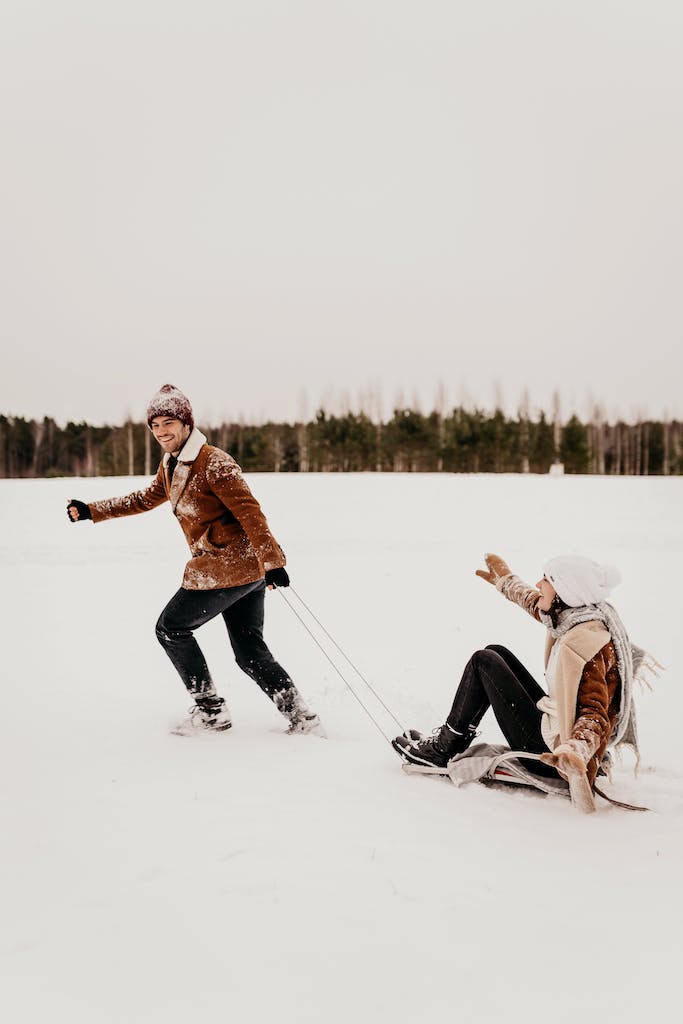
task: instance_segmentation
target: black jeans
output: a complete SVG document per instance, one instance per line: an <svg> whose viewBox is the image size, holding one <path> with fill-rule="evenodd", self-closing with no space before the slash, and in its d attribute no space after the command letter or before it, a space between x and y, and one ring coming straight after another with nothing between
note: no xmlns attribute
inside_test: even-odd
<svg viewBox="0 0 683 1024"><path fill-rule="evenodd" d="M488 708L492 709L505 738L512 749L539 754L548 750L541 732L541 713L535 705L546 693L515 655L503 646L491 645L486 648L475 652L465 668L447 720L450 727L461 733L465 733L469 725L477 727ZM536 761L527 761L526 766L538 774L556 776L555 770Z"/></svg>
<svg viewBox="0 0 683 1024"><path fill-rule="evenodd" d="M203 654L192 632L221 613L224 620L238 666L257 683L267 696L273 700L274 694L293 689L292 679L274 659L263 638L265 580L261 580L241 586L211 590L196 590L180 589L163 610L156 625L156 635L179 674L189 693L196 698L207 698L217 694Z"/></svg>

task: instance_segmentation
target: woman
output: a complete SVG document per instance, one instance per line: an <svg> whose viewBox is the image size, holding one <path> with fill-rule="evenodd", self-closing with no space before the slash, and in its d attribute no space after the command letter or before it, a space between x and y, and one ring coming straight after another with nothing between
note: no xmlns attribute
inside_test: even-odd
<svg viewBox="0 0 683 1024"><path fill-rule="evenodd" d="M635 659L639 666L644 652L633 648L616 610L605 600L621 578L618 570L579 556L559 556L546 563L535 589L514 575L501 557L486 554L487 570L477 570L477 574L547 627L545 671L547 694L509 650L496 644L474 653L465 669L446 722L428 739L413 731L395 738L392 745L407 762L442 767L470 746L483 715L490 706L511 749L542 755L540 760L526 761L527 767L541 774L558 773L568 781L573 801L584 811L594 810L593 783L607 747L628 742L638 754L632 698Z"/></svg>

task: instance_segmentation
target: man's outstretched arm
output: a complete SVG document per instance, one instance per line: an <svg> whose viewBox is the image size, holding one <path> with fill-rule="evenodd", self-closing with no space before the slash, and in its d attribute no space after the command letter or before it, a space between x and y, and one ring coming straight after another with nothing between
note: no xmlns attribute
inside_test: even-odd
<svg viewBox="0 0 683 1024"><path fill-rule="evenodd" d="M161 465L155 478L148 487L125 496L87 503L82 502L77 499L71 499L67 505L67 513L70 519L74 522L90 519L95 523L113 518L141 513L152 509L168 500L164 484L163 469Z"/></svg>

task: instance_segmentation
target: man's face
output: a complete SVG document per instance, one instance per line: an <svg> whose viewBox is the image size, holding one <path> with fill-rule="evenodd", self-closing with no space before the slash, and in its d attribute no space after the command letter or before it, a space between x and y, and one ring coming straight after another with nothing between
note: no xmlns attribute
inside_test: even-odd
<svg viewBox="0 0 683 1024"><path fill-rule="evenodd" d="M174 453L178 452L190 434L190 427L177 419L166 417L157 417L152 420L150 426L155 438L164 452Z"/></svg>

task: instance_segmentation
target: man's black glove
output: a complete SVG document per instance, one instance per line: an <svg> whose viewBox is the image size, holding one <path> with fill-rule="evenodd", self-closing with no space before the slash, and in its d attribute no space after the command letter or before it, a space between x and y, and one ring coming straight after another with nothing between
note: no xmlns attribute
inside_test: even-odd
<svg viewBox="0 0 683 1024"><path fill-rule="evenodd" d="M71 499L67 505L67 513L69 520L73 522L87 520L92 520L92 516L89 508L87 504L77 499ZM74 517L71 512L72 508L76 510L78 514Z"/></svg>
<svg viewBox="0 0 683 1024"><path fill-rule="evenodd" d="M290 583L289 577L285 567L267 570L265 574L265 580L266 586L281 587L288 587Z"/></svg>

